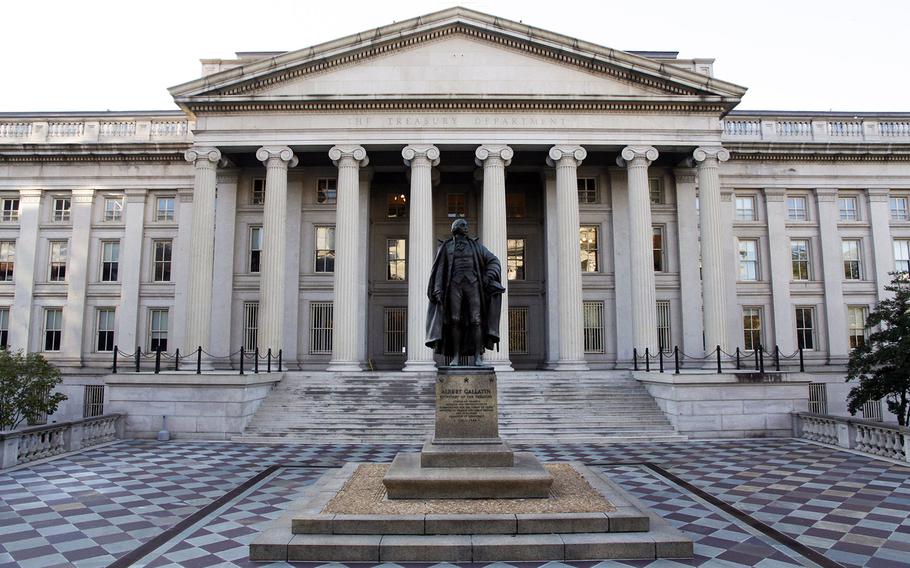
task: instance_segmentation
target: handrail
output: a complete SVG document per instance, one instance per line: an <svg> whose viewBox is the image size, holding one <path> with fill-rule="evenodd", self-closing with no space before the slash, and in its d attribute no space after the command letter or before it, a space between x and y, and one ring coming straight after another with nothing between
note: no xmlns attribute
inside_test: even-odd
<svg viewBox="0 0 910 568"><path fill-rule="evenodd" d="M910 462L910 428L903 426L864 419L806 412L795 412L793 421L794 437L849 449L870 455Z"/></svg>
<svg viewBox="0 0 910 568"><path fill-rule="evenodd" d="M41 459L122 438L125 416L121 414L106 414L100 416L90 417L43 425L31 426L16 430L0 431L0 470Z"/></svg>

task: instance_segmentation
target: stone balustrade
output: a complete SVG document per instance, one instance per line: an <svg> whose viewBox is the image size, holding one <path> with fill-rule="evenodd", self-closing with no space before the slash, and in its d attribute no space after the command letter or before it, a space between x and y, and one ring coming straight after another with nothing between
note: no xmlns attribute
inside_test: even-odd
<svg viewBox="0 0 910 568"><path fill-rule="evenodd" d="M100 416L25 428L20 430L0 432L0 446L3 450L0 454L0 470L60 454L73 451L122 438L124 421L122 414L107 414Z"/></svg>
<svg viewBox="0 0 910 568"><path fill-rule="evenodd" d="M723 142L772 142L785 143L789 142L840 143L866 143L870 142L891 143L904 140L910 141L910 116L895 117L882 115L859 116L831 116L821 113L817 116L784 114L776 115L772 113L760 112L751 113L745 111L731 113L722 122L723 131L722 138Z"/></svg>
<svg viewBox="0 0 910 568"><path fill-rule="evenodd" d="M190 143L193 139L192 130L195 126L194 122L183 117L172 113L157 115L153 113L139 116L114 113L108 114L100 113L96 116L69 117L61 114L59 118L49 118L45 116L33 117L18 115L8 118L0 114L0 144L66 144L111 143L117 144L153 142Z"/></svg>
<svg viewBox="0 0 910 568"><path fill-rule="evenodd" d="M794 414L793 429L794 437L853 450L864 453L896 460L910 462L910 428L874 421L819 414L798 412Z"/></svg>

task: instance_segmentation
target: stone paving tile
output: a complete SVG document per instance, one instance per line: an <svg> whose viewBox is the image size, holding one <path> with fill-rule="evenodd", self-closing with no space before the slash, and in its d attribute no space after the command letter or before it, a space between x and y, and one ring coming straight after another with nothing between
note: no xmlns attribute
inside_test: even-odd
<svg viewBox="0 0 910 568"><path fill-rule="evenodd" d="M103 566L191 514L272 464L335 468L347 461L388 462L403 446L326 444L301 446L178 441L171 442L129 441L0 475L0 566ZM693 442L628 445L548 445L532 448L545 461L572 460L593 464L652 462L786 534L848 566L910 566L910 516L910 468L793 440L766 440ZM698 540L699 564L781 566L790 561L775 556L759 559L750 544L741 543L723 517L715 518L667 483L637 485L627 471L624 485ZM217 523L208 525L210 535L197 545L204 555L187 548L183 562L203 565L219 554L223 565L242 564L246 556L224 539L240 542L250 529L249 519L268 518L278 509L270 499L294 499L287 487L264 499L239 503ZM692 566L693 562L661 561L650 566ZM598 563L571 563L575 566L592 566Z"/></svg>

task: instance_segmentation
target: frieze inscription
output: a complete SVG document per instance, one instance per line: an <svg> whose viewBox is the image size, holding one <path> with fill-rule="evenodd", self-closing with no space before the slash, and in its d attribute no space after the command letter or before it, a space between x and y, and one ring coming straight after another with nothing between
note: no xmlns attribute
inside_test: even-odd
<svg viewBox="0 0 910 568"><path fill-rule="evenodd" d="M351 128L384 128L388 129L403 128L427 128L431 129L448 128L456 129L461 128L515 128L519 129L536 128L570 128L578 126L576 117L539 115L533 116L507 114L503 115L491 114L469 115L448 114L444 115L421 114L412 115L356 116L349 118Z"/></svg>

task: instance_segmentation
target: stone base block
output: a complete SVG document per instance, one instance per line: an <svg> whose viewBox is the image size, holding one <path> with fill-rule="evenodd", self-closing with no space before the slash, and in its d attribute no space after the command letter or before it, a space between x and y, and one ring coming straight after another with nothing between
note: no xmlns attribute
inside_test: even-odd
<svg viewBox="0 0 910 568"><path fill-rule="evenodd" d="M484 440L431 440L426 442L420 454L420 464L422 468L482 467L512 467L514 463L514 453L508 445L499 438Z"/></svg>
<svg viewBox="0 0 910 568"><path fill-rule="evenodd" d="M419 453L401 453L396 456L383 482L390 499L439 499L548 498L552 477L533 454L526 452L515 453L513 467L471 467L427 468L421 467Z"/></svg>

